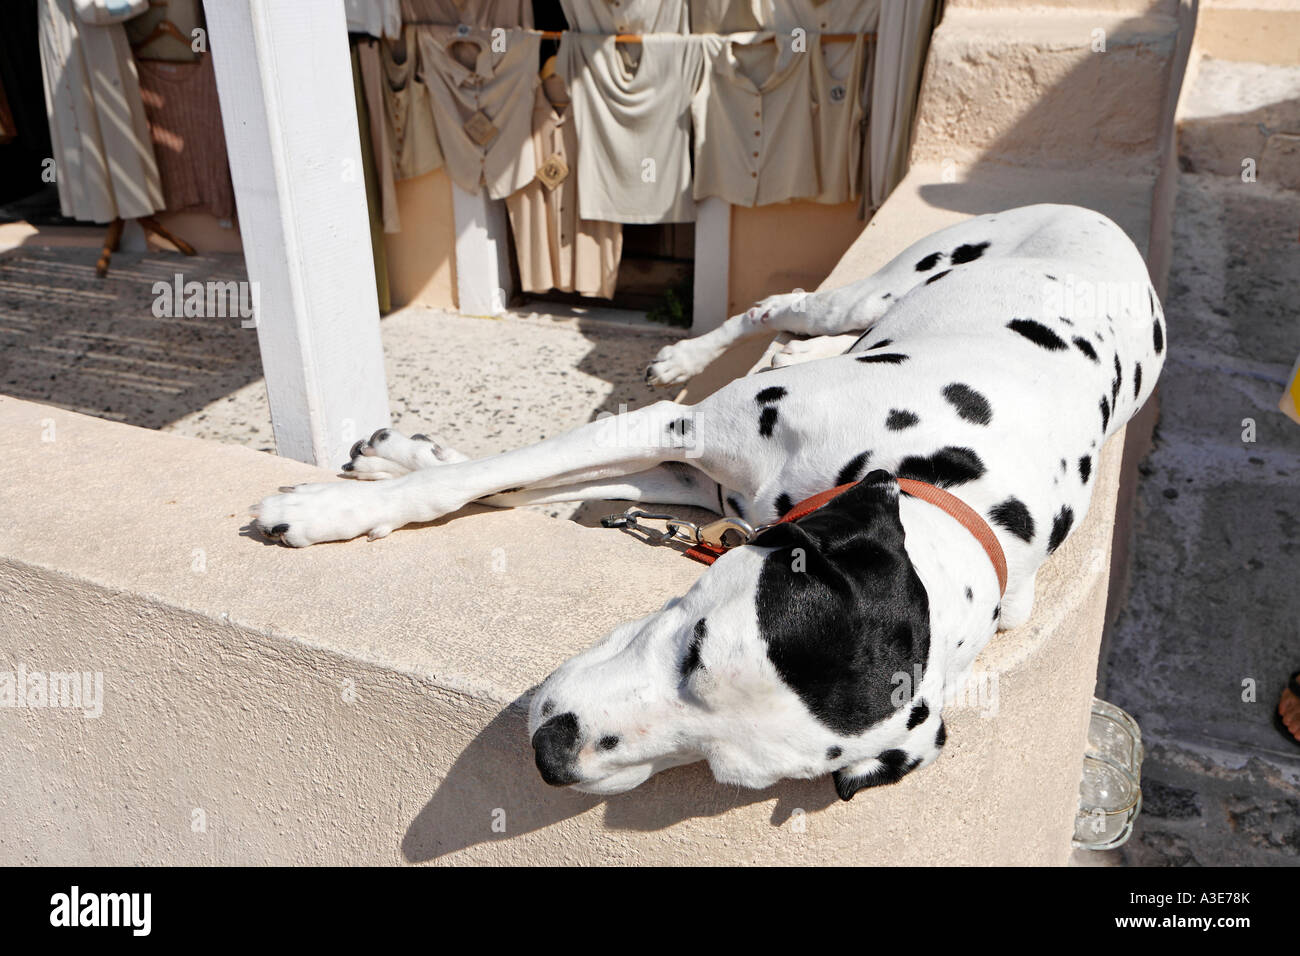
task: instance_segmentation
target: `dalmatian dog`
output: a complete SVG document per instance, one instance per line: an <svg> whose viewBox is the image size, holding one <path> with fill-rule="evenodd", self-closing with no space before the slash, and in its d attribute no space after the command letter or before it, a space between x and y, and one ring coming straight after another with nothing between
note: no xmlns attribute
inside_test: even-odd
<svg viewBox="0 0 1300 956"><path fill-rule="evenodd" d="M997 629L1019 626L1031 613L1036 572L1087 514L1100 448L1149 398L1164 361L1164 317L1139 252L1116 223L1089 209L1045 203L971 219L914 243L877 274L833 291L772 296L709 333L665 347L648 367L647 379L662 386L687 380L737 341L778 332L813 338L787 346L771 367L731 383L692 407L662 401L493 458L469 460L435 439L384 429L356 445L343 473L359 480L305 485L262 501L255 509L257 526L290 547L389 533L402 525L436 519L474 501L503 506L566 500L614 499L705 507L763 528L746 544L727 551L682 595L562 664L532 695L528 729L544 781L604 795L627 791L666 767L705 760L719 781L751 788L830 773L840 797L896 780L936 759L947 738L941 711ZM977 512L1005 556L1005 594L989 552L951 511L900 489L900 478L943 489ZM800 519L778 523L799 501L845 484L849 489Z"/></svg>

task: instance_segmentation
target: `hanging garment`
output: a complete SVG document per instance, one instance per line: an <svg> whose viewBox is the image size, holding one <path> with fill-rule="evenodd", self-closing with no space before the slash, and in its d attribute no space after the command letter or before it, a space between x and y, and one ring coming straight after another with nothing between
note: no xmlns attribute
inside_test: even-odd
<svg viewBox="0 0 1300 956"><path fill-rule="evenodd" d="M579 198L579 214L586 219L628 223L692 222L696 215L691 191L690 144L691 101L701 82L705 60L705 42L717 38L648 34L622 52L612 36L564 33L557 58L557 68L569 86L579 144L578 171L582 188ZM628 61L639 52L639 62Z"/></svg>
<svg viewBox="0 0 1300 956"><path fill-rule="evenodd" d="M454 25L463 25L482 28L495 27L531 29L534 25L532 0L401 0L402 23Z"/></svg>
<svg viewBox="0 0 1300 956"><path fill-rule="evenodd" d="M108 0L41 0L39 10L39 40L46 102L62 215L76 219L104 223L119 218L138 218L161 210L165 204L134 62L120 19L147 8L147 3L112 3Z"/></svg>
<svg viewBox="0 0 1300 956"><path fill-rule="evenodd" d="M230 219L235 212L234 193L229 168L214 71L209 53L195 63L141 61L137 64L141 97L149 125L167 210L202 209L221 219Z"/></svg>
<svg viewBox="0 0 1300 956"><path fill-rule="evenodd" d="M785 33L800 27L809 33L861 33L875 31L880 16L881 0L756 0L761 27Z"/></svg>
<svg viewBox="0 0 1300 956"><path fill-rule="evenodd" d="M814 150L821 191L815 198L818 203L837 204L856 199L861 191L861 175L865 114L863 85L868 69L868 54L873 45L859 34L853 42L838 44L848 48L848 57L839 57L841 68L833 72L826 49L837 44L823 42L820 36L811 37L809 51L815 107L814 120Z"/></svg>
<svg viewBox="0 0 1300 956"><path fill-rule="evenodd" d="M723 34L759 31L765 0L690 0L689 7L691 31L698 34Z"/></svg>
<svg viewBox="0 0 1300 956"><path fill-rule="evenodd" d="M531 140L531 124L541 39L540 35L510 30L500 52L493 50L493 31L433 26L418 28L419 48L423 73L430 90L437 134L449 175L459 187L474 194L484 185L490 198L504 198L529 183L536 171Z"/></svg>
<svg viewBox="0 0 1300 956"><path fill-rule="evenodd" d="M391 310L391 289L389 283L383 217L379 207L380 188L377 173L376 153L371 140L372 125L362 82L359 54L359 45L375 42L368 37L350 36L351 65L358 124L361 158L367 204L368 220L379 312L382 316Z"/></svg>
<svg viewBox="0 0 1300 956"><path fill-rule="evenodd" d="M818 167L813 159L814 111L810 54L795 52L789 40L767 32L709 38L710 66L691 106L695 125L695 199L716 196L735 206L763 205L816 196L819 192Z"/></svg>
<svg viewBox="0 0 1300 956"><path fill-rule="evenodd" d="M689 33L689 19L686 0L559 0L570 30L586 33L601 34L634 33Z"/></svg>
<svg viewBox="0 0 1300 956"><path fill-rule="evenodd" d="M348 32L368 34L370 37L396 39L401 36L402 20L400 0L343 0Z"/></svg>
<svg viewBox="0 0 1300 956"><path fill-rule="evenodd" d="M355 43L369 127L368 137L372 146L384 231L394 233L401 231L396 194L396 181L413 178L440 168L444 162L435 129L431 96L419 69L419 44L415 26L406 26L395 41L378 41L367 38L356 38Z"/></svg>
<svg viewBox="0 0 1300 956"><path fill-rule="evenodd" d="M872 74L871 109L868 124L869 175L864 178L864 185L869 183L870 196L863 199L872 208L878 208L906 173L921 77L938 7L935 0L891 0L882 8Z"/></svg>
<svg viewBox="0 0 1300 956"><path fill-rule="evenodd" d="M202 54L194 49L193 39L196 31L204 26L200 0L166 0L159 4L151 3L148 11L132 19L125 24L128 39L137 60L153 59L187 63L197 62ZM163 26L170 23L170 29Z"/></svg>
<svg viewBox="0 0 1300 956"><path fill-rule="evenodd" d="M551 289L607 298L614 296L622 247L622 226L616 223L582 219L578 213L578 177L575 167L579 144L562 78L553 75L536 91L532 142L538 175L531 183L505 199L513 234L522 288L528 292L543 292Z"/></svg>

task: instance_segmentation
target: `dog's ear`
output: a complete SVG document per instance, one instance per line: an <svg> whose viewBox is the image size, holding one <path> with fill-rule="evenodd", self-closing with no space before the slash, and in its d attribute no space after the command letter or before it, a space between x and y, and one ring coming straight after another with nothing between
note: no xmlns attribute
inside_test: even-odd
<svg viewBox="0 0 1300 956"><path fill-rule="evenodd" d="M759 631L770 659L780 675L819 721L840 735L855 736L896 712L892 695L900 680L915 682L926 664L930 642L928 598L904 548L905 534L898 511L898 483L884 471L876 471L820 509L799 520L775 526L753 540L753 544L774 549L764 559L756 596Z"/></svg>

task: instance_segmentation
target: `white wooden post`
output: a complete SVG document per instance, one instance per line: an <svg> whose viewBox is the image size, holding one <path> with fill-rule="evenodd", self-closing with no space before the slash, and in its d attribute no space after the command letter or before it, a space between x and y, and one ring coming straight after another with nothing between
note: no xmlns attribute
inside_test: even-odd
<svg viewBox="0 0 1300 956"><path fill-rule="evenodd" d="M709 197L696 203L693 321L691 335L700 335L721 325L728 317L729 269L731 230L731 205L718 197Z"/></svg>
<svg viewBox="0 0 1300 956"><path fill-rule="evenodd" d="M458 310L466 315L497 315L504 312L510 296L511 284L507 246L508 236L508 223L503 201L490 199L483 188L475 195L452 183Z"/></svg>
<svg viewBox="0 0 1300 956"><path fill-rule="evenodd" d="M248 276L257 301L258 337L278 454L326 466L339 466L352 442L390 423L351 64L342 0L204 0Z"/></svg>

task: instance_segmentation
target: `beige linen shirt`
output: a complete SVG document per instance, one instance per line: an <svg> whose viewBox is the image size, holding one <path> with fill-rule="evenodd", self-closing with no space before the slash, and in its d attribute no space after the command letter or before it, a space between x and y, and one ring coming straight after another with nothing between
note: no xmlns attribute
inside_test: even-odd
<svg viewBox="0 0 1300 956"><path fill-rule="evenodd" d="M403 23L455 25L463 24L474 27L507 27L532 28L534 24L532 0L400 0L401 16Z"/></svg>
<svg viewBox="0 0 1300 956"><path fill-rule="evenodd" d="M644 34L639 50L639 63L629 63L613 37L565 32L557 58L557 71L567 80L573 100L572 110L580 149L577 164L580 183L579 214L586 219L628 223L692 222L696 214L691 192L690 147L690 106L703 74L705 37L661 34ZM629 58L638 52L629 44Z"/></svg>
<svg viewBox="0 0 1300 956"><path fill-rule="evenodd" d="M688 33L689 20L686 0L559 0L570 30L579 32L603 34L618 33Z"/></svg>
<svg viewBox="0 0 1300 956"><path fill-rule="evenodd" d="M739 206L763 205L815 196L820 189L813 147L815 126L810 53L794 51L788 39L765 32L710 38L711 65L692 105L696 132L694 198L717 197Z"/></svg>
<svg viewBox="0 0 1300 956"><path fill-rule="evenodd" d="M778 32L786 32L800 27L810 33L859 33L875 31L878 22L881 0L759 0L761 27Z"/></svg>
<svg viewBox="0 0 1300 956"><path fill-rule="evenodd" d="M535 91L539 82L538 69L540 35L516 30L506 31L504 50L493 50L493 31L453 27L427 26L417 28L422 70L430 90L438 139L449 175L458 186L474 194L485 185L489 198L502 199L526 185L537 172L530 134ZM489 121L496 130L486 140L476 140L465 127L476 120ZM475 65L467 68L456 53L464 55Z"/></svg>
<svg viewBox="0 0 1300 956"><path fill-rule="evenodd" d="M830 204L843 203L857 198L861 191L861 173L865 112L863 94L864 73L869 69L868 58L873 45L860 36L850 43L822 43L820 36L811 38L809 54L815 105L814 148L821 192L816 196L816 202ZM833 46L848 47L848 56L839 56L840 68L833 71L829 48Z"/></svg>
<svg viewBox="0 0 1300 956"><path fill-rule="evenodd" d="M506 199L522 287L526 292L542 292L552 289L611 299L615 291L622 246L622 226L618 223L584 220L578 214L578 177L574 167L579 147L570 107L553 105L544 87L538 87L533 114L533 149L538 169L555 156L568 167L568 175L552 189L537 178ZM563 81L556 76L547 82L558 87L556 99L564 104Z"/></svg>

